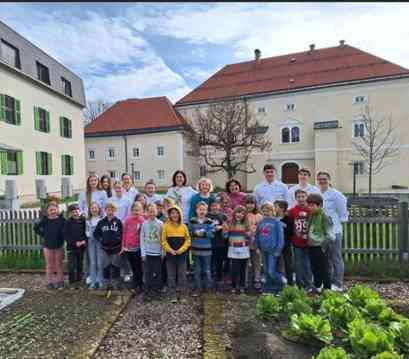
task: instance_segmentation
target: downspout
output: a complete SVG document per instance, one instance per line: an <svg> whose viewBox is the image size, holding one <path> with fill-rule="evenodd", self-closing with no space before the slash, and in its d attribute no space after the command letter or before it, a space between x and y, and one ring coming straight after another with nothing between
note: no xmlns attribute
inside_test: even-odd
<svg viewBox="0 0 409 359"><path fill-rule="evenodd" d="M125 153L125 173L128 173L128 150L127 137L125 134L123 137L124 141Z"/></svg>

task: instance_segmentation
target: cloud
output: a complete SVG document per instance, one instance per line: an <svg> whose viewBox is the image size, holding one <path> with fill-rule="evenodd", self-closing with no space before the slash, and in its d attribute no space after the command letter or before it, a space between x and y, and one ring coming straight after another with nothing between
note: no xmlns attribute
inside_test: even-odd
<svg viewBox="0 0 409 359"><path fill-rule="evenodd" d="M187 78L197 81L204 81L206 80L216 72L216 70L205 70L200 67L194 66L195 67L186 68L188 69L184 70L183 75Z"/></svg>

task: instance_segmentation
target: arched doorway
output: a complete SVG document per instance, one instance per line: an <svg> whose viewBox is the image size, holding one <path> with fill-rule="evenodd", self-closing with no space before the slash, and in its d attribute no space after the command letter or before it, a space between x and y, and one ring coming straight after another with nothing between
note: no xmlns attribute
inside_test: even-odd
<svg viewBox="0 0 409 359"><path fill-rule="evenodd" d="M286 184L294 184L298 183L298 173L299 167L296 163L292 162L288 162L290 163L285 163L282 167L281 172L282 182Z"/></svg>

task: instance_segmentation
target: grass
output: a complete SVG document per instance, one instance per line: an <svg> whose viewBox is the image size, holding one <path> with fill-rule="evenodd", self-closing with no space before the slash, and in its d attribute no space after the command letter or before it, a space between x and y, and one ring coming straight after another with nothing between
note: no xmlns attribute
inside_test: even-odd
<svg viewBox="0 0 409 359"><path fill-rule="evenodd" d="M1 252L0 250L0 269L44 269L45 265L44 259L40 251L34 251L30 253L15 253Z"/></svg>
<svg viewBox="0 0 409 359"><path fill-rule="evenodd" d="M345 276L359 276L377 279L396 278L402 279L409 278L409 265L403 265L399 261L377 260L370 260L372 261L350 262L345 262Z"/></svg>

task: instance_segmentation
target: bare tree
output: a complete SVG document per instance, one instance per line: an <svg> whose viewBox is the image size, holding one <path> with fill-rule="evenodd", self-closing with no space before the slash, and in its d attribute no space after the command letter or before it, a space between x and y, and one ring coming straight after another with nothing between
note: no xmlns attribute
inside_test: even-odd
<svg viewBox="0 0 409 359"><path fill-rule="evenodd" d="M253 173L256 171L252 163L249 164L249 158L255 150L265 151L271 148L271 143L266 134L268 127L260 125L253 115L246 100L224 100L211 103L205 110L196 109L196 118L192 120L189 124L193 130L198 146L199 156L201 157L208 168L208 173L215 173L221 171L225 171L230 179L238 172L245 173Z"/></svg>
<svg viewBox="0 0 409 359"><path fill-rule="evenodd" d="M381 172L386 166L390 165L389 159L396 156L399 152L399 143L392 121L391 117L379 117L372 114L369 106L366 106L364 113L361 116L363 128L358 135L353 138L353 146L365 163L368 176L368 191L370 195L372 192L372 188L373 176Z"/></svg>
<svg viewBox="0 0 409 359"><path fill-rule="evenodd" d="M111 107L112 103L100 99L96 100L87 102L87 106L84 110L85 123L86 125L90 123L94 120L101 114L106 111L109 107Z"/></svg>

